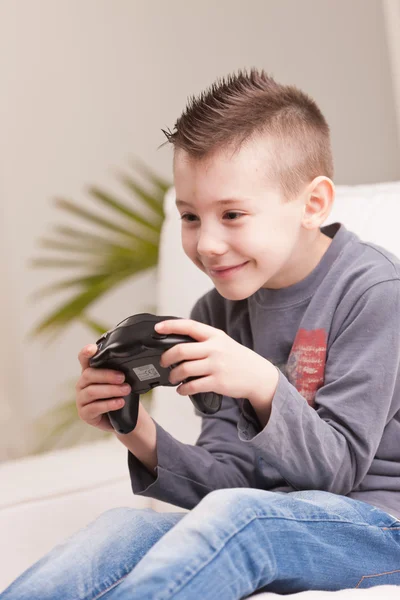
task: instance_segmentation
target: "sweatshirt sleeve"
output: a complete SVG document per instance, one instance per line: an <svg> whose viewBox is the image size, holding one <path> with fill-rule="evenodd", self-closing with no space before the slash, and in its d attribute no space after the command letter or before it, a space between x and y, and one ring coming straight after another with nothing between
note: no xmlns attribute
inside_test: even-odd
<svg viewBox="0 0 400 600"><path fill-rule="evenodd" d="M239 437L245 444L258 449L263 460L277 469L285 480L296 490L317 489L343 495L347 495L363 481L375 456L387 423L400 408L400 281L396 279L376 284L365 291L352 308L331 345L327 356L324 385L316 392L315 407L311 407L305 399L280 371L278 384L272 403L270 419L264 428L256 427L248 417L255 413L247 399L239 421Z"/></svg>
<svg viewBox="0 0 400 600"><path fill-rule="evenodd" d="M133 493L154 498L184 508L191 509L209 492L216 489L238 487L255 487L255 467L254 448L239 441L237 428L240 412L238 400L224 395L220 411L212 415L201 415L202 421L201 432L195 445L183 443L177 440L155 421L157 440L157 456L158 462L154 474L147 470L144 465L128 450L128 465ZM203 297L198 300L191 311L190 318L210 324L207 307L202 301Z"/></svg>

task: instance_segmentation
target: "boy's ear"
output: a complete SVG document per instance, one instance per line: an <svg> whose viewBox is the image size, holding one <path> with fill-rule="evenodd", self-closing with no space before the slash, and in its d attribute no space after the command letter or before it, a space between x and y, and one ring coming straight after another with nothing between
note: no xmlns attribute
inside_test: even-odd
<svg viewBox="0 0 400 600"><path fill-rule="evenodd" d="M329 215L331 211L335 195L335 187L332 181L328 177L322 176L318 176L309 185L304 197L302 225L307 229L315 229L319 228Z"/></svg>

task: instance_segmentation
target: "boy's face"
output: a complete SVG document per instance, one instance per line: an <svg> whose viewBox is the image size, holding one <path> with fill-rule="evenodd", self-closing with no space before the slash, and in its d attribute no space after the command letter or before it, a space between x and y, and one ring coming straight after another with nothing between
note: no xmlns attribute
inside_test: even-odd
<svg viewBox="0 0 400 600"><path fill-rule="evenodd" d="M305 246L308 232L302 228L304 195L289 202L284 201L278 189L268 182L268 153L265 140L253 140L234 155L228 151L220 151L204 161L191 159L185 151L176 148L174 158L174 179L177 207L182 219L181 228L182 244L184 251L194 264L211 278L218 292L227 299L236 300L247 298L262 287L275 289L288 286L303 278L301 260L300 246ZM229 267L243 265L238 269L217 275L212 268ZM230 200L225 205L219 204L220 200Z"/></svg>

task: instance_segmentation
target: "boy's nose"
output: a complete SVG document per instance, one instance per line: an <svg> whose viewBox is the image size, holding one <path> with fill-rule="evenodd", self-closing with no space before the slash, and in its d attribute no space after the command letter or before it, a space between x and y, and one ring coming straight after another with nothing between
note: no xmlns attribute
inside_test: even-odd
<svg viewBox="0 0 400 600"><path fill-rule="evenodd" d="M205 234L201 234L198 240L197 249L199 256L211 256L223 254L226 252L227 246L226 242L220 238L217 234L203 233Z"/></svg>

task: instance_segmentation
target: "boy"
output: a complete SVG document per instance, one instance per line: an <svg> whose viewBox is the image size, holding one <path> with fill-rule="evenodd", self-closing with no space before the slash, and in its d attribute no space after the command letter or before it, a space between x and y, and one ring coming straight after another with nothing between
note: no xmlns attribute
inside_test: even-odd
<svg viewBox="0 0 400 600"><path fill-rule="evenodd" d="M184 251L197 267L209 275L215 287L196 302L189 319L164 321L156 331L192 335L198 342L178 345L163 353L163 367L183 361L169 373L172 384L198 377L176 389L184 396L207 390L223 394L222 409L213 416L202 416L202 431L194 447L175 440L140 407L138 423L133 433L116 436L126 447L133 492L185 507L189 512L166 513L128 508L109 511L43 558L8 588L3 599L80 599L237 600L260 590L288 594L310 589L331 590L400 583L400 402L400 301L399 260L382 248L364 242L338 222L322 228L335 198L329 128L314 101L294 87L280 85L264 72L253 69L218 82L189 105L167 137L174 147L174 178ZM89 369L88 360L97 348L90 344L78 354L83 371L76 387L78 415L90 425L112 431L105 412L121 407L129 390L115 371Z"/></svg>

